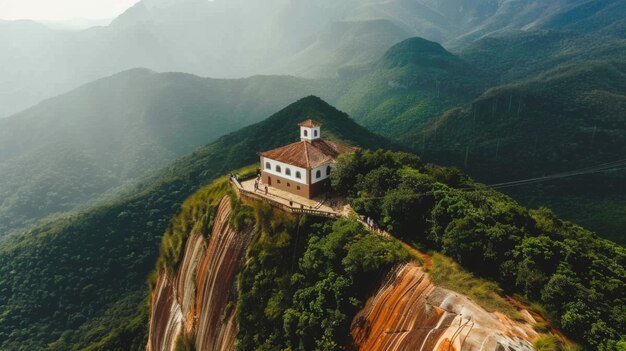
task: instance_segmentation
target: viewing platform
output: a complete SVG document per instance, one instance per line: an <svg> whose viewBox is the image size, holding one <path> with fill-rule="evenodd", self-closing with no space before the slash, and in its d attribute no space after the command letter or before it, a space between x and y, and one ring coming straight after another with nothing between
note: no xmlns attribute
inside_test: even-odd
<svg viewBox="0 0 626 351"><path fill-rule="evenodd" d="M230 178L231 184L238 192L242 196L257 200L266 201L272 206L285 210L292 213L302 213L331 218L336 218L347 215L350 211L350 207L344 197L331 197L324 194L312 199L303 197L266 185L256 178L239 181L235 176ZM258 180L258 188L254 187Z"/></svg>

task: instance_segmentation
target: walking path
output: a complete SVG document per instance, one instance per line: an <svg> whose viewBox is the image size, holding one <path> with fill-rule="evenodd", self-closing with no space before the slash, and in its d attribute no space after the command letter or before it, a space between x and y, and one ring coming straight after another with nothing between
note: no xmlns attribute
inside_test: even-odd
<svg viewBox="0 0 626 351"><path fill-rule="evenodd" d="M339 197L327 198L324 196L312 199L305 198L273 187L267 187L267 192L264 184L254 185L258 179L254 178L247 180L239 181L236 176L231 176L230 180L233 187L235 187L239 195L258 200L264 201L268 201L271 205L293 213L303 213L325 217L333 218L353 216L368 229L375 233L384 237L392 237L391 234L378 226L373 219L362 216L355 212L344 197ZM403 246L415 256L421 259L423 264L428 268L430 265L430 256L405 243L402 242Z"/></svg>
<svg viewBox="0 0 626 351"><path fill-rule="evenodd" d="M230 180L232 185L238 190L239 195L254 199L267 201L271 205L293 213L304 213L326 217L334 218L343 216L345 211L348 211L346 199L342 198L327 198L323 196L312 199L302 197L271 187L266 190L264 185L255 186L256 178L242 181L237 180L236 176L232 176Z"/></svg>

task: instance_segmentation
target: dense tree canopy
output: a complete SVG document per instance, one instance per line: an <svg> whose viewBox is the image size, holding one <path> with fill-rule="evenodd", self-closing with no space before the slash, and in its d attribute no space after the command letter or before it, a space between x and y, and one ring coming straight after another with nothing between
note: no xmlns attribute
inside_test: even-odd
<svg viewBox="0 0 626 351"><path fill-rule="evenodd" d="M399 238L442 252L477 274L499 282L507 292L520 294L533 301L538 301L546 307L554 323L590 349L614 350L626 331L626 248L600 238L583 228L560 219L547 209L528 210L507 196L476 183L454 170L420 163L416 156L385 151L366 151L341 158L332 177L333 188L349 196L353 207L359 212L375 219L384 227Z"/></svg>

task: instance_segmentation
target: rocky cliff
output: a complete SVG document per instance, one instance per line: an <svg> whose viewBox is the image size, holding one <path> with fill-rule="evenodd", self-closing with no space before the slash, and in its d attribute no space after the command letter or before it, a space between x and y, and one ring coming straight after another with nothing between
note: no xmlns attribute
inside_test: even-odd
<svg viewBox="0 0 626 351"><path fill-rule="evenodd" d="M436 286L418 263L413 262L397 266L391 271L353 319L350 330L352 345L349 349L366 350L442 350L525 351L534 350L532 342L539 336L533 328L534 319L527 311L519 311L522 318L512 319L501 312L488 312L464 295ZM237 318L234 307L237 301L236 276L244 265L243 259L248 245L255 234L259 231L255 225L247 225L237 231L231 223L232 209L228 197L224 197L217 206L209 239L191 229L179 262L174 270L164 270L159 274L152 295L152 304L147 351L192 350L234 350L237 333Z"/></svg>
<svg viewBox="0 0 626 351"><path fill-rule="evenodd" d="M175 350L176 344L194 344L197 350L233 350L236 333L234 311L230 309L234 282L240 260L253 233L253 229L237 231L229 224L231 208L228 198L224 197L219 203L210 237L206 239L200 234L193 234L189 237L185 246L183 257L175 274L165 271L159 275L152 297L152 308L147 351Z"/></svg>
<svg viewBox="0 0 626 351"><path fill-rule="evenodd" d="M515 321L501 313L489 313L465 296L434 285L421 267L414 263L409 263L398 267L391 272L383 284L353 320L351 333L358 350L425 350L451 351L456 350L471 351L475 350L492 351L508 350L513 351L533 350L532 341L539 336L532 328L533 319L527 312L521 311L527 321Z"/></svg>

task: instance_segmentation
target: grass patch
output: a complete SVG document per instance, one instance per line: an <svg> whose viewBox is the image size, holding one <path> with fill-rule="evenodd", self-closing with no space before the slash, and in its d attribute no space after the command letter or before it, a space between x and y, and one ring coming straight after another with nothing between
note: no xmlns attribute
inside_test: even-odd
<svg viewBox="0 0 626 351"><path fill-rule="evenodd" d="M538 351L561 351L560 344L557 339L553 336L548 334L540 335L539 338L533 342L534 348Z"/></svg>
<svg viewBox="0 0 626 351"><path fill-rule="evenodd" d="M226 195L230 195L232 199L236 197L230 186L228 176L224 176L215 180L209 185L202 188L184 201L178 214L174 217L164 235L161 243L159 259L157 265L157 270L166 269L172 271L176 269L182 256L187 239L193 234L199 234L208 239L214 222L215 211L221 199ZM234 211L235 225L237 229L247 224L251 215L251 211L245 211L249 208L239 205L239 200L231 201L231 205L235 205ZM256 170L256 166L252 165L241 169L233 173L245 174Z"/></svg>
<svg viewBox="0 0 626 351"><path fill-rule="evenodd" d="M435 253L432 257L432 267L428 270L431 280L437 285L466 295L483 308L490 312L499 311L514 319L518 320L522 319L516 308L507 301L501 294L501 289L496 283L475 277L474 275L466 271L458 264L448 257L441 254Z"/></svg>
<svg viewBox="0 0 626 351"><path fill-rule="evenodd" d="M532 343L536 351L581 351L582 349L579 345L571 343L569 344L565 344L555 336L551 334L542 334Z"/></svg>
<svg viewBox="0 0 626 351"><path fill-rule="evenodd" d="M545 322L541 321L543 322L538 322L533 325L533 328L539 333L544 333L549 331L549 326L547 322Z"/></svg>

